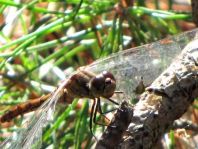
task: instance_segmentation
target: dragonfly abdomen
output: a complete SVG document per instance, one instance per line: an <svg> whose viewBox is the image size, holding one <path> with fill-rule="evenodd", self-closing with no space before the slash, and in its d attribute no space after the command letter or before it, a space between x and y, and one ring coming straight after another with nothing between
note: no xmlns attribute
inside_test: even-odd
<svg viewBox="0 0 198 149"><path fill-rule="evenodd" d="M8 122L14 118L20 115L33 111L37 108L44 102L48 99L51 94L48 94L39 98L34 99L21 104L17 105L8 111L1 117L0 118L0 122Z"/></svg>
<svg viewBox="0 0 198 149"><path fill-rule="evenodd" d="M88 98L93 99L101 97L108 98L110 98L114 93L115 87L116 87L115 83L115 79L111 73L105 71L102 73L96 76L93 74L86 71L81 70L72 76L61 90L63 91L63 94L58 94L62 96L59 97L59 103L70 103L72 102L74 98ZM33 111L39 107L40 107L42 103L51 98L49 98L53 93L46 95L39 98L28 101L28 102L17 105L13 108L5 113L4 115L0 117L0 121L1 123L10 121L14 118L20 115Z"/></svg>

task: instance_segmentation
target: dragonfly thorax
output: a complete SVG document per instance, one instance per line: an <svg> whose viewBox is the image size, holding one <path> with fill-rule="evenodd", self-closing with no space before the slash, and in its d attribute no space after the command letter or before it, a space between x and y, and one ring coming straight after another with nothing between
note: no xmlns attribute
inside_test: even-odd
<svg viewBox="0 0 198 149"><path fill-rule="evenodd" d="M114 92L116 88L116 81L112 73L105 71L104 70L101 74L97 75L90 80L89 84L89 88L92 94L95 98L99 97L110 98L112 95L113 97Z"/></svg>

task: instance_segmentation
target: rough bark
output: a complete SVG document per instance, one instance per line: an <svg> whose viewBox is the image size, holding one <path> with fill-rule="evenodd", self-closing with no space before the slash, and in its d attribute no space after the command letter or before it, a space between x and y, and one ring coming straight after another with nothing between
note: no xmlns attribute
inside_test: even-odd
<svg viewBox="0 0 198 149"><path fill-rule="evenodd" d="M116 144L110 148L135 149L149 149L154 147L156 143L161 137L164 133L168 131L172 126L174 121L179 118L183 115L194 100L194 98L198 97L198 40L194 40L194 41L188 44L181 54L170 67L159 76L146 90L141 96L140 100L132 109L132 114L127 113L127 115L131 115L132 117L127 119L131 120L125 133L119 133L121 139L116 140ZM108 143L108 139L111 139L111 137L101 138L100 143L104 141ZM118 121L119 124L119 119L116 119L116 115L112 122ZM131 110L125 110L129 112ZM107 127L107 131L109 131ZM127 109L127 107L124 108Z"/></svg>
<svg viewBox="0 0 198 149"><path fill-rule="evenodd" d="M97 143L96 147L94 148L99 149L104 149L109 148L107 149L112 149L119 145L120 141L121 140L123 135L127 128L131 120L133 112L131 107L130 107L128 103L124 102L123 102L115 114L113 119L112 119L111 123L107 128L105 132L103 134L100 139Z"/></svg>

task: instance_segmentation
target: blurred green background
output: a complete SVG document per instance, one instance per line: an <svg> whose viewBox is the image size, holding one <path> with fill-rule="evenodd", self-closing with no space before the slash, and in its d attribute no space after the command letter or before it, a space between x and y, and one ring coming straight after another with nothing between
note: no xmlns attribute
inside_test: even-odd
<svg viewBox="0 0 198 149"><path fill-rule="evenodd" d="M114 0L80 0L58 1L28 1L26 0L19 2L8 0L0 0L0 91L0 109L2 114L12 106L48 93L55 89L55 88L65 76L69 74L81 66L87 65L96 60L116 52L145 44L188 30L196 28L192 21L191 6L188 1L158 0L122 0L118 1ZM95 142L95 141L89 130L89 104L87 100L79 104L76 100L69 106L64 105L57 108L54 118L54 122L48 125L43 132L42 148L46 148L50 146L56 148L90 148ZM23 117L19 117L13 121L6 124L2 124L0 132L0 139L3 140L17 130L20 130ZM100 131L95 131L96 134L101 133L101 128Z"/></svg>

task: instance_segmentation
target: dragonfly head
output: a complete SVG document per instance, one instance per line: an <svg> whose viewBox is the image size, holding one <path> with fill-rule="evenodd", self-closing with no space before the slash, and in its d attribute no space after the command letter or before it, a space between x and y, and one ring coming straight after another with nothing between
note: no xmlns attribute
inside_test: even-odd
<svg viewBox="0 0 198 149"><path fill-rule="evenodd" d="M101 74L97 75L95 76L97 77L92 78L89 84L90 90L92 94L95 98L99 97L110 98L112 96L113 96L116 86L116 81L112 73L105 71L104 70Z"/></svg>

